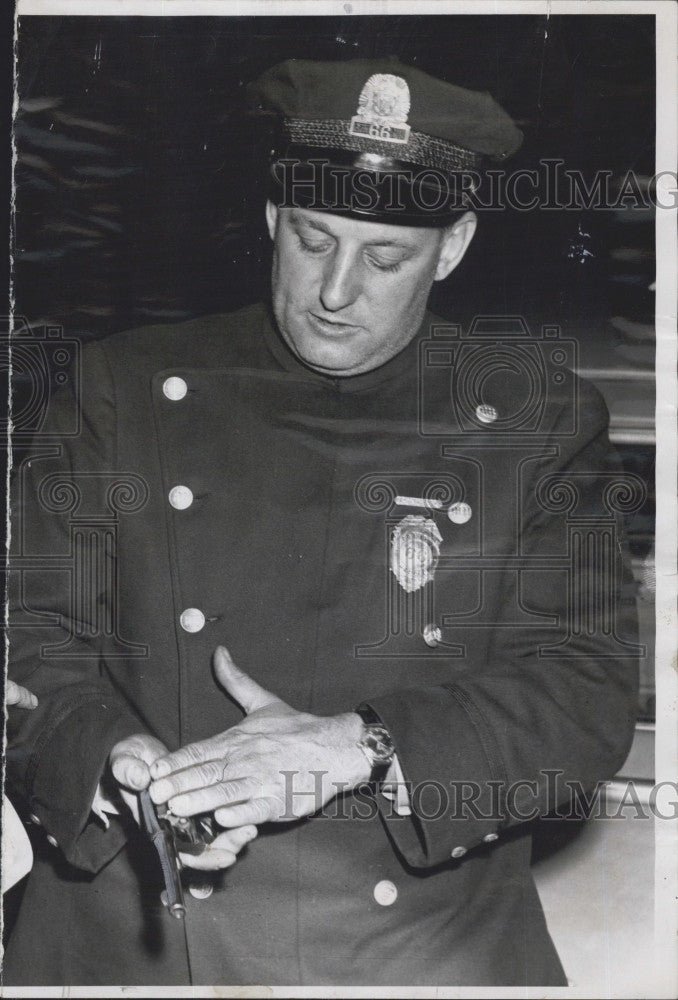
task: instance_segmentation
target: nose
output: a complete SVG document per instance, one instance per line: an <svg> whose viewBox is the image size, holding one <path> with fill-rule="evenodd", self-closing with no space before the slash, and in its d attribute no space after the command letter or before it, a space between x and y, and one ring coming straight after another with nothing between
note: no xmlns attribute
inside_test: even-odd
<svg viewBox="0 0 678 1000"><path fill-rule="evenodd" d="M356 266L351 254L347 251L337 250L332 256L326 260L320 291L320 300L326 312L336 312L354 303L359 294L359 283Z"/></svg>

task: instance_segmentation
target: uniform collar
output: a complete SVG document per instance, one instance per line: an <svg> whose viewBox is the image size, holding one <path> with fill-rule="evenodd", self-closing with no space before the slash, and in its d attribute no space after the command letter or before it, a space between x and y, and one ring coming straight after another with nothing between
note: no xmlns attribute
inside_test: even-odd
<svg viewBox="0 0 678 1000"><path fill-rule="evenodd" d="M385 364L364 373L352 376L336 377L318 372L301 362L292 352L280 335L269 303L267 307L263 333L267 347L284 370L320 385L324 385L341 393L360 392L392 380L409 371L414 377L417 371L419 342L422 337L427 335L434 317L430 313L426 312L419 330L410 343Z"/></svg>

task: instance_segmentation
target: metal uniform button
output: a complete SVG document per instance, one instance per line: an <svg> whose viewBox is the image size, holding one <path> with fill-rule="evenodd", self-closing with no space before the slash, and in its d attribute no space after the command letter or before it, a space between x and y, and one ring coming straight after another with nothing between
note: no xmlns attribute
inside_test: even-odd
<svg viewBox="0 0 678 1000"><path fill-rule="evenodd" d="M172 376L165 380L162 387L164 395L171 401L178 401L184 398L188 389L186 381L182 377Z"/></svg>
<svg viewBox="0 0 678 1000"><path fill-rule="evenodd" d="M476 407L475 412L477 419L483 423L491 423L498 419L498 412L494 406L487 404L481 404Z"/></svg>
<svg viewBox="0 0 678 1000"><path fill-rule="evenodd" d="M422 635L425 642L428 646L435 648L442 640L442 633L440 627L433 625L426 625L423 630Z"/></svg>
<svg viewBox="0 0 678 1000"><path fill-rule="evenodd" d="M192 492L189 487L182 485L177 485L170 490L168 496L170 505L177 510L184 510L192 505L194 497Z"/></svg>
<svg viewBox="0 0 678 1000"><path fill-rule="evenodd" d="M205 616L201 610L197 608L188 608L183 611L180 616L180 623L182 628L189 633L195 633L200 631L204 626L206 622Z"/></svg>
<svg viewBox="0 0 678 1000"><path fill-rule="evenodd" d="M30 814L29 819L31 822L37 826L41 826L42 824L40 818L35 814Z"/></svg>
<svg viewBox="0 0 678 1000"><path fill-rule="evenodd" d="M189 891L192 897L196 899L203 900L209 898L212 894L214 890L212 884L201 884L197 885L189 885Z"/></svg>
<svg viewBox="0 0 678 1000"><path fill-rule="evenodd" d="M49 844L56 848L57 846L58 848L58 843L56 839L50 834L47 834L46 838Z"/></svg>
<svg viewBox="0 0 678 1000"><path fill-rule="evenodd" d="M389 880L382 880L376 884L373 895L376 901L379 905L386 906L390 906L396 901L398 894L398 890L394 883Z"/></svg>
<svg viewBox="0 0 678 1000"><path fill-rule="evenodd" d="M451 852L451 857L455 859L461 858L467 853L467 849L462 846L456 846Z"/></svg>
<svg viewBox="0 0 678 1000"><path fill-rule="evenodd" d="M448 510L448 517L454 524L463 524L470 520L472 513L472 508L468 503L460 502L452 505Z"/></svg>
<svg viewBox="0 0 678 1000"><path fill-rule="evenodd" d="M487 834L483 838L483 842L488 843L494 842L499 839L499 834L492 832Z"/></svg>

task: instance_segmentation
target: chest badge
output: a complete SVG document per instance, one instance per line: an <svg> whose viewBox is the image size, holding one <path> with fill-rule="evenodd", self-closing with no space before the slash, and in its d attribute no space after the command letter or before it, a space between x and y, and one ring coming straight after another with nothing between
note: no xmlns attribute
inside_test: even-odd
<svg viewBox="0 0 678 1000"><path fill-rule="evenodd" d="M402 588L409 594L423 587L433 579L433 575L438 562L442 537L434 521L421 515L408 515L395 526L392 534L390 556L390 568Z"/></svg>

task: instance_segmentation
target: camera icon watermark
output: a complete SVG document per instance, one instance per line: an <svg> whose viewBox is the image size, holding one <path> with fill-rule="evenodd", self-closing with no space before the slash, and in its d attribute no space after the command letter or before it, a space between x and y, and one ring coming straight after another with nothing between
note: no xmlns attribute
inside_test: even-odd
<svg viewBox="0 0 678 1000"><path fill-rule="evenodd" d="M80 431L80 413L77 403L81 374L81 345L78 339L65 336L62 326L47 326L34 331L25 318L15 316L11 334L9 317L5 317L0 334L0 369L11 374L12 413L10 422L4 414L1 418L3 432L10 430L13 442L23 444L39 436L43 440L57 440L77 436ZM56 391L72 387L72 406L60 408L61 418L58 430L46 431L49 413Z"/></svg>
<svg viewBox="0 0 678 1000"><path fill-rule="evenodd" d="M576 434L578 425L578 402L577 383L573 373L578 361L578 345L575 340L563 338L557 325L543 325L538 338L533 335L522 316L476 316L465 333L459 325L441 324L433 326L431 336L421 342L419 356L419 431L425 437L442 437L470 433L481 435L485 439L505 438L507 433L524 437L569 437ZM558 427L550 427L549 404L556 396L561 406ZM440 410L440 399L449 399L449 411L443 415Z"/></svg>

